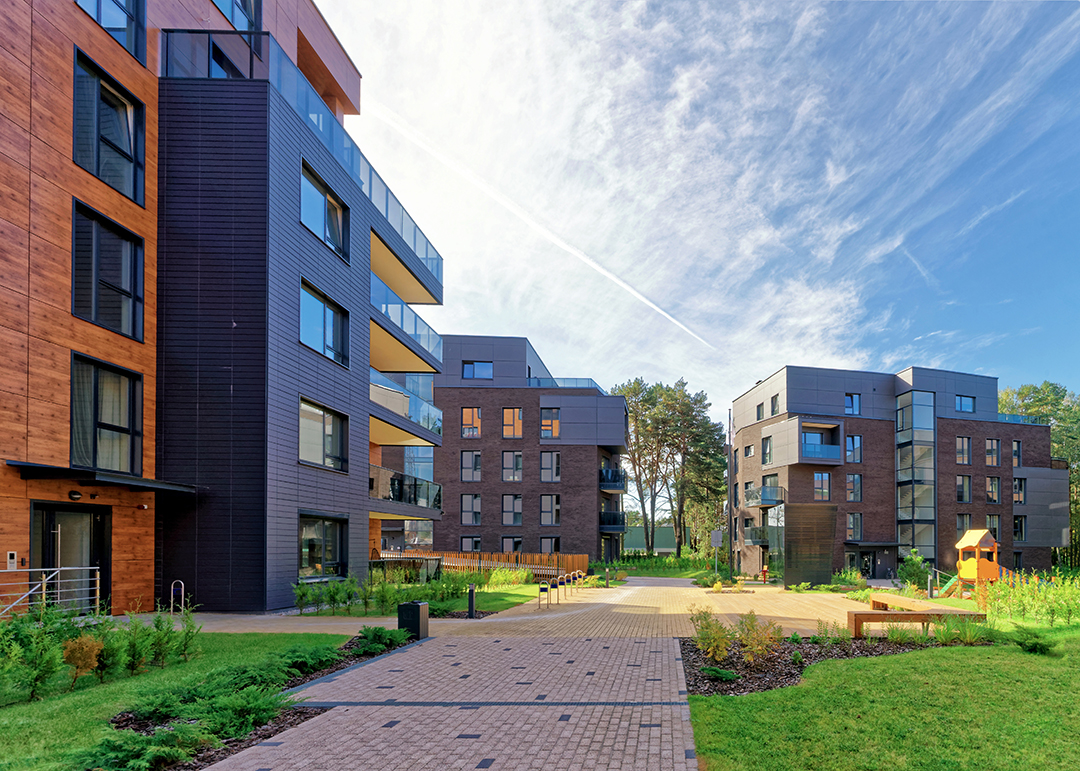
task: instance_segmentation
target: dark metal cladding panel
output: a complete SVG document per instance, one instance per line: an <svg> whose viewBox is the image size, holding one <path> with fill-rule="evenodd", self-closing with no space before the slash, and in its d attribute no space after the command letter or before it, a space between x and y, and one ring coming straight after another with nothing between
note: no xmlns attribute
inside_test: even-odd
<svg viewBox="0 0 1080 771"><path fill-rule="evenodd" d="M784 582L786 586L807 582L813 585L830 583L832 573L832 546L838 507L833 504L788 504L784 506L785 514L785 563Z"/></svg>

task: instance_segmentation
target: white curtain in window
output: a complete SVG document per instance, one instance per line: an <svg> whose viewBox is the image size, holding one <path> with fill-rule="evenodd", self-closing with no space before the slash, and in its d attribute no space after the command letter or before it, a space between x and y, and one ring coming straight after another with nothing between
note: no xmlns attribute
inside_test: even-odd
<svg viewBox="0 0 1080 771"><path fill-rule="evenodd" d="M71 409L72 465L90 467L94 465L93 451L94 435L94 407L93 396L94 366L76 359L72 365L72 404Z"/></svg>

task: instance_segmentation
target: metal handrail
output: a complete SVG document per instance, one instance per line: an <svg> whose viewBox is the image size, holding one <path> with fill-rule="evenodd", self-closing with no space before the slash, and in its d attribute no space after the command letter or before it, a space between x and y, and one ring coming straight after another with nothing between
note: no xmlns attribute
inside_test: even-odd
<svg viewBox="0 0 1080 771"><path fill-rule="evenodd" d="M95 566L36 569L38 568L26 568L10 570L0 570L0 578L5 574L23 573L27 574L26 591L13 601L0 608L0 618L36 595L43 601L48 601L48 592L52 589L56 594L59 602L81 603L84 599L88 606L95 609L101 606L101 591L100 568ZM84 597L80 596L77 589L64 589L62 585L86 581L93 580L93 590ZM66 571L85 571L94 573L92 579L74 578L65 579L60 576ZM11 586L22 586L25 582L20 581L13 583L0 583L0 587ZM35 583L33 577L33 573L39 573L40 579ZM63 595L64 591L74 592L68 596ZM50 581L54 584L51 588Z"/></svg>

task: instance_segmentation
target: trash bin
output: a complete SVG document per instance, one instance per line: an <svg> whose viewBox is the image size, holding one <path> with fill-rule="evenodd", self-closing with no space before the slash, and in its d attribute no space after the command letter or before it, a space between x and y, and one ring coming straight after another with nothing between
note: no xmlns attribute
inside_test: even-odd
<svg viewBox="0 0 1080 771"><path fill-rule="evenodd" d="M408 629L410 636L418 640L424 639L428 636L428 602L413 602L398 604L398 629Z"/></svg>

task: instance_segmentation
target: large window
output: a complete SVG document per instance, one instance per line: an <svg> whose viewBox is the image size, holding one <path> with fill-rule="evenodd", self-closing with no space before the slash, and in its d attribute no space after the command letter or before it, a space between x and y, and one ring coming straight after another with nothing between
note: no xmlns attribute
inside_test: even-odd
<svg viewBox="0 0 1080 771"><path fill-rule="evenodd" d="M763 465L771 464L773 461L773 447L772 436L762 438L762 457L761 461Z"/></svg>
<svg viewBox="0 0 1080 771"><path fill-rule="evenodd" d="M257 10L261 4L261 0L213 0L214 3L236 29L242 31L258 29L258 21Z"/></svg>
<svg viewBox="0 0 1080 771"><path fill-rule="evenodd" d="M862 502L862 474L847 474L847 502Z"/></svg>
<svg viewBox="0 0 1080 771"><path fill-rule="evenodd" d="M462 438L481 438L481 408L461 408L461 434Z"/></svg>
<svg viewBox="0 0 1080 771"><path fill-rule="evenodd" d="M506 494L502 496L502 524L505 526L520 526L522 523L522 495L518 494Z"/></svg>
<svg viewBox="0 0 1080 771"><path fill-rule="evenodd" d="M560 538L556 536L557 537L540 537L540 553L547 554L560 552Z"/></svg>
<svg viewBox="0 0 1080 771"><path fill-rule="evenodd" d="M541 461L540 466L540 482L561 482L561 452L557 451L552 452L541 452L540 457Z"/></svg>
<svg viewBox="0 0 1080 771"><path fill-rule="evenodd" d="M503 438L508 439L518 439L522 438L523 408L503 408Z"/></svg>
<svg viewBox="0 0 1080 771"><path fill-rule="evenodd" d="M1026 478L1013 478L1013 501L1014 505L1022 505L1026 504Z"/></svg>
<svg viewBox="0 0 1080 771"><path fill-rule="evenodd" d="M1026 515L1014 515L1013 520L1014 529L1013 536L1014 541L1022 542L1027 540Z"/></svg>
<svg viewBox="0 0 1080 771"><path fill-rule="evenodd" d="M958 436L956 439L956 462L960 465L970 465L972 461L971 456L971 438Z"/></svg>
<svg viewBox="0 0 1080 771"><path fill-rule="evenodd" d="M507 482L522 482L522 451L504 451L502 454L502 481Z"/></svg>
<svg viewBox="0 0 1080 771"><path fill-rule="evenodd" d="M341 471L347 471L347 443L346 432L347 420L345 416L306 400L300 400L300 447L299 456L301 461Z"/></svg>
<svg viewBox="0 0 1080 771"><path fill-rule="evenodd" d="M1000 515L986 515L986 529L989 530L995 540L999 540L1000 520Z"/></svg>
<svg viewBox="0 0 1080 771"><path fill-rule="evenodd" d="M77 4L101 25L108 33L141 62L145 62L144 17L144 0L76 0Z"/></svg>
<svg viewBox="0 0 1080 771"><path fill-rule="evenodd" d="M831 496L830 485L830 473L818 472L814 474L814 501L829 501Z"/></svg>
<svg viewBox="0 0 1080 771"><path fill-rule="evenodd" d="M852 415L861 415L861 394L855 393L847 393L845 396L845 414Z"/></svg>
<svg viewBox="0 0 1080 771"><path fill-rule="evenodd" d="M986 502L989 504L996 504L1000 503L1000 477L994 477L988 476L986 479Z"/></svg>
<svg viewBox="0 0 1080 771"><path fill-rule="evenodd" d="M348 227L347 210L327 185L304 163L301 178L301 222L340 256L347 259Z"/></svg>
<svg viewBox="0 0 1080 771"><path fill-rule="evenodd" d="M502 546L502 551L505 553L516 553L521 551L522 543L522 538L519 536L505 536L501 538Z"/></svg>
<svg viewBox="0 0 1080 771"><path fill-rule="evenodd" d="M73 312L76 316L136 339L142 339L143 284L142 265L142 241L131 233L77 202L74 208L72 266L72 290Z"/></svg>
<svg viewBox="0 0 1080 771"><path fill-rule="evenodd" d="M975 398L971 396L956 395L955 400L955 408L956 412L973 413L975 410Z"/></svg>
<svg viewBox="0 0 1080 771"><path fill-rule="evenodd" d="M137 475L141 472L141 378L137 374L75 356L72 361L71 396L71 466L105 470Z"/></svg>
<svg viewBox="0 0 1080 771"><path fill-rule="evenodd" d="M847 533L846 541L862 541L863 517L862 513L849 513L847 516L848 520Z"/></svg>
<svg viewBox="0 0 1080 771"><path fill-rule="evenodd" d="M482 361L464 361L462 364L462 379L493 379L493 363Z"/></svg>
<svg viewBox="0 0 1080 771"><path fill-rule="evenodd" d="M477 552L481 551L481 536L462 536L460 539L460 550L463 552Z"/></svg>
<svg viewBox="0 0 1080 771"><path fill-rule="evenodd" d="M301 342L344 366L348 366L348 313L305 282L301 286L300 307L300 338Z"/></svg>
<svg viewBox="0 0 1080 771"><path fill-rule="evenodd" d="M554 494L548 494L546 495L541 495L541 508L540 525L555 526L560 525L561 509L560 495Z"/></svg>
<svg viewBox="0 0 1080 771"><path fill-rule="evenodd" d="M461 451L461 481L466 482L477 482L481 481L481 455L480 451Z"/></svg>
<svg viewBox="0 0 1080 771"><path fill-rule="evenodd" d="M560 432L560 408L541 408L541 438L559 438Z"/></svg>
<svg viewBox="0 0 1080 771"><path fill-rule="evenodd" d="M318 578L342 575L346 572L341 550L345 540L343 536L344 526L340 520L316 518L301 516L299 520L299 577L304 578Z"/></svg>
<svg viewBox="0 0 1080 771"><path fill-rule="evenodd" d="M1000 465L1000 439L986 439L986 466L996 466Z"/></svg>
<svg viewBox="0 0 1080 771"><path fill-rule="evenodd" d="M956 480L956 486L957 502L962 503L971 503L971 475L957 475Z"/></svg>
<svg viewBox="0 0 1080 771"><path fill-rule="evenodd" d="M469 526L477 526L481 524L481 494L461 494L461 512L460 521L462 525Z"/></svg>
<svg viewBox="0 0 1080 771"><path fill-rule="evenodd" d="M143 195L143 105L80 53L76 61L75 73L74 136L74 161L79 165L131 199L141 203Z"/></svg>
<svg viewBox="0 0 1080 771"><path fill-rule="evenodd" d="M1012 453L1013 467L1022 467L1022 443L1019 439L1012 442Z"/></svg>

